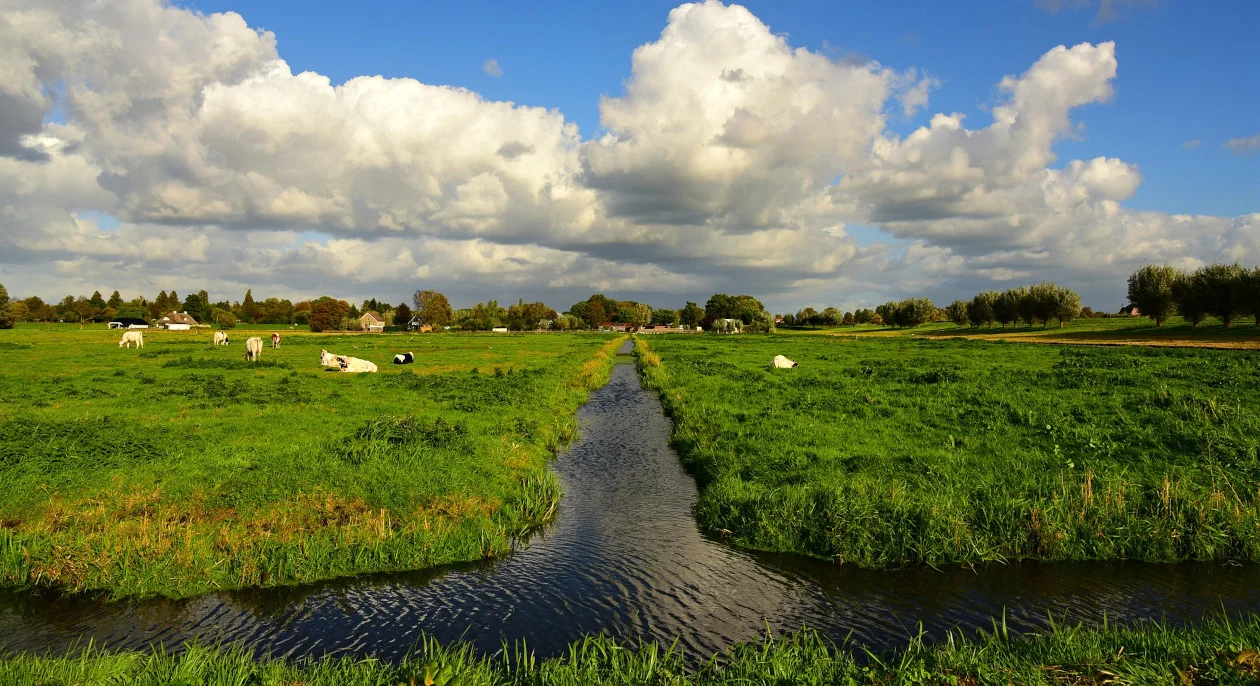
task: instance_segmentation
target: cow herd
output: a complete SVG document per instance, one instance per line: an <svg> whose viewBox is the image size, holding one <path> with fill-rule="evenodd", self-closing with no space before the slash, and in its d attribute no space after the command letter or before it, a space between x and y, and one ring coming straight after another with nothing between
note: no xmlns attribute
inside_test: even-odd
<svg viewBox="0 0 1260 686"><path fill-rule="evenodd" d="M373 373L378 371L377 365L369 361L353 357L334 354L321 349L320 362L325 367L336 368L343 372L354 373ZM263 346L262 338L255 336L245 340L245 361L258 361L261 357ZM119 343L119 347L130 348L133 343L138 349L144 346L143 336L140 331L125 331ZM215 331L212 337L212 346L229 345L230 341L227 332ZM408 352L394 356L393 364L411 364L414 360L414 353ZM277 333L271 333L271 349L280 348L281 336Z"/></svg>

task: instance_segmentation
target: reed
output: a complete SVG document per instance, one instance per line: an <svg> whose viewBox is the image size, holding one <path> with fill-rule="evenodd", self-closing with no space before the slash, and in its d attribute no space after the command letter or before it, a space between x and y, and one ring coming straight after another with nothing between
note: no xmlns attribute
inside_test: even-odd
<svg viewBox="0 0 1260 686"><path fill-rule="evenodd" d="M640 371L675 422L673 443L702 488L696 515L703 526L747 547L804 553L864 566L938 565L1033 558L1049 560L1260 560L1260 374L1245 353L1202 349L1059 347L900 338L859 340L800 336L655 338L650 344L660 363L648 363L640 340ZM797 369L773 370L768 363L779 352L801 363Z"/></svg>
<svg viewBox="0 0 1260 686"><path fill-rule="evenodd" d="M181 652L108 651L92 646L60 656L20 655L0 659L0 682L53 685L130 684L140 686L191 683L209 686L250 684L278 686L282 684L369 686L424 684L440 686L704 686L772 684L1254 684L1260 677L1260 618L1252 615L1236 618L1217 618L1187 629L1156 623L1127 626L1092 627L1060 623L1047 633L1008 636L995 621L995 631L971 636L955 632L933 645L916 636L901 650L875 655L849 644L834 645L810 629L732 647L697 666L690 666L678 650L653 644L626 645L604 637L587 637L570 645L565 654L539 659L523 644L507 645L496 655L479 655L467 644L444 645L425 639L396 665L369 658L336 657L296 661L259 657L238 646L187 645Z"/></svg>

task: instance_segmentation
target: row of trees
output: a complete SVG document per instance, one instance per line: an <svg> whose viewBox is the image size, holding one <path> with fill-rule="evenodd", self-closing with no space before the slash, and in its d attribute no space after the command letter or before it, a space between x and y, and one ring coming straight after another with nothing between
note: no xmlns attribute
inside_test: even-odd
<svg viewBox="0 0 1260 686"><path fill-rule="evenodd" d="M1191 272L1180 270L1168 265L1147 265L1135 271L1128 279L1128 296L1131 306L1160 326L1172 315L1179 314L1196 326L1208 316L1217 317L1227 328L1240 316L1254 317L1260 326L1260 267L1246 268L1236 263L1228 264L1219 263L1205 266Z"/></svg>
<svg viewBox="0 0 1260 686"><path fill-rule="evenodd" d="M1030 328L1039 321L1044 329L1051 320L1057 320L1061 328L1065 321L1076 319L1082 312L1080 296L1074 290L1059 286L1051 281L1001 291L982 291L969 301L957 300L945 309L949 320L961 326L971 326L978 327L986 324L991 328L996 321L1003 328L1010 323L1013 327L1024 321Z"/></svg>

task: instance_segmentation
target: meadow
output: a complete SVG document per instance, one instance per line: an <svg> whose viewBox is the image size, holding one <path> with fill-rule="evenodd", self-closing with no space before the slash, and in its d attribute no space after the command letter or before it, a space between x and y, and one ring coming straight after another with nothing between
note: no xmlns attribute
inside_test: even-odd
<svg viewBox="0 0 1260 686"><path fill-rule="evenodd" d="M640 338L638 365L675 422L673 442L702 489L695 514L704 528L746 548L797 552L868 567L962 564L1030 558L1049 560L1260 560L1260 373L1252 352L1144 346L1111 347L1033 345L924 337L742 335ZM798 368L775 370L769 364L776 353L798 361Z"/></svg>
<svg viewBox="0 0 1260 686"><path fill-rule="evenodd" d="M575 409L607 378L619 340L604 336L490 335L317 335L288 332L277 351L266 346L258 363L243 360L245 332L234 333L231 346L212 347L210 331L146 331L143 350L118 348L119 332L97 327L22 325L0 336L0 583L10 586L49 586L71 591L98 590L113 596L188 596L219 589L299 583L366 572L411 569L501 555L552 515L561 492L547 460L576 434ZM320 348L373 361L381 368L378 374L342 374L318 365ZM391 366L394 353L414 351L415 365Z"/></svg>
<svg viewBox="0 0 1260 686"><path fill-rule="evenodd" d="M370 659L343 657L296 661L255 657L241 648L192 645L179 654L159 652L110 652L91 647L63 656L22 655L0 659L0 681L43 686L114 684L295 685L392 686L402 684L445 686L689 686L821 684L1254 684L1260 677L1260 618L1248 616L1235 619L1221 617L1188 629L1159 624L1101 627L1058 625L1044 634L1010 636L996 620L992 631L970 636L955 631L944 641L930 646L917 636L903 650L881 655L869 655L850 645L835 646L808 630L733 647L697 667L689 667L678 651L653 645L624 645L603 637L590 637L571 645L567 655L538 660L523 644L507 645L499 655L479 655L467 644L446 646L427 640L397 665Z"/></svg>

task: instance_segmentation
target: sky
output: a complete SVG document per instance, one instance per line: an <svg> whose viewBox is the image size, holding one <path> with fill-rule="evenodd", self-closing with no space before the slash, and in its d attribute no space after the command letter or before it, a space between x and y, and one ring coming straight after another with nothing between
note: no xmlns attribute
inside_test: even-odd
<svg viewBox="0 0 1260 686"><path fill-rule="evenodd" d="M264 296L404 300L417 288L441 289L458 307L489 298L543 300L560 309L596 291L670 307L720 292L755 294L774 312L832 305L847 309L924 294L940 304L984 290L1049 279L1077 289L1096 310L1120 307L1128 274L1143 263L1166 262L1188 269L1219 260L1260 264L1260 3L1153 0L1010 0L962 3L766 3L552 2L542 12L519 3L291 2L116 0L0 0L0 280L14 296L120 291L126 296L206 289L214 299L241 299L247 287Z"/></svg>

